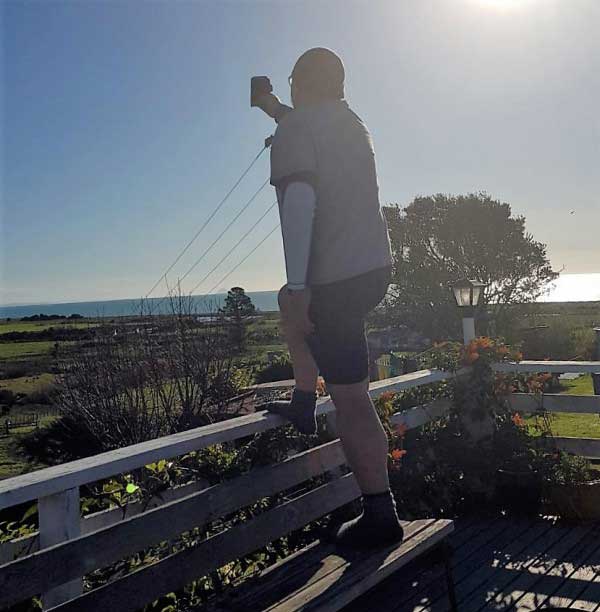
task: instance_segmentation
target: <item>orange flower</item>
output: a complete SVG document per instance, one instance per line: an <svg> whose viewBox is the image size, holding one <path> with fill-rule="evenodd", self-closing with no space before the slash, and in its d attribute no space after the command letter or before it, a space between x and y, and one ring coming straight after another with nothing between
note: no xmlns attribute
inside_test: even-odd
<svg viewBox="0 0 600 612"><path fill-rule="evenodd" d="M493 343L491 339L486 337L480 337L475 341L476 347L485 349L491 347Z"/></svg>
<svg viewBox="0 0 600 612"><path fill-rule="evenodd" d="M521 361L523 360L523 356L522 352L517 352L515 355L515 360L517 361Z"/></svg>
<svg viewBox="0 0 600 612"><path fill-rule="evenodd" d="M403 449L394 449L391 453L392 459L395 461L400 461L403 456L407 454L407 451Z"/></svg>
<svg viewBox="0 0 600 612"><path fill-rule="evenodd" d="M519 413L515 413L512 417L513 422L516 426L521 427L525 426L525 422L524 420Z"/></svg>
<svg viewBox="0 0 600 612"><path fill-rule="evenodd" d="M407 425L403 422L398 424L397 424L394 429L395 433L400 437L404 437L408 429Z"/></svg>
<svg viewBox="0 0 600 612"><path fill-rule="evenodd" d="M395 392L391 391L387 391L382 393L379 397L380 401L387 402L393 400L396 394Z"/></svg>

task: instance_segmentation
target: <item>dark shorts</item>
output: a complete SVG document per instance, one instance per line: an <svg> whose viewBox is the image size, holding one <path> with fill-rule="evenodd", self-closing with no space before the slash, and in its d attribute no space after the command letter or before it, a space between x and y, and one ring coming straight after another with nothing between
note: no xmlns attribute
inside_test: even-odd
<svg viewBox="0 0 600 612"><path fill-rule="evenodd" d="M365 316L376 307L386 294L390 281L391 269L386 267L349 279L324 285L312 285L311 290L311 302L309 310L309 316L315 326L315 333L310 335L307 340L314 358L325 381L332 384L351 384L361 382L369 376L369 363L368 350L365 332Z"/></svg>

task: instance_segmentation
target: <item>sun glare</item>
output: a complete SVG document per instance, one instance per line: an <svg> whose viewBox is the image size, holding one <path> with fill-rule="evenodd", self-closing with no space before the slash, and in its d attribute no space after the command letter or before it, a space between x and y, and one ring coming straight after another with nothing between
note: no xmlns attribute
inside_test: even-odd
<svg viewBox="0 0 600 612"><path fill-rule="evenodd" d="M521 8L528 3L528 0L476 0L477 3L482 6L504 11L505 10L511 10Z"/></svg>

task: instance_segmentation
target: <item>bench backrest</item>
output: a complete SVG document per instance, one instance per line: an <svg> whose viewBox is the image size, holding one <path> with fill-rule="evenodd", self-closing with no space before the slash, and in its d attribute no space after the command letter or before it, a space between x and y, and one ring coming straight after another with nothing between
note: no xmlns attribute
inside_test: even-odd
<svg viewBox="0 0 600 612"><path fill-rule="evenodd" d="M293 488L322 474L335 472L325 484L285 500L275 507L249 520L224 530L195 545L173 553L156 562L64 603L52 610L84 611L105 610L125 612L138 609L167 593L177 590L233 560L248 554L285 535L327 514L358 497L360 492L352 473L341 476L336 468L346 463L340 441L336 440L295 455L281 463L253 470L239 477L165 504L117 523L23 557L0 567L0 608L42 593L157 544L177 537L196 528L200 528L262 499Z"/></svg>

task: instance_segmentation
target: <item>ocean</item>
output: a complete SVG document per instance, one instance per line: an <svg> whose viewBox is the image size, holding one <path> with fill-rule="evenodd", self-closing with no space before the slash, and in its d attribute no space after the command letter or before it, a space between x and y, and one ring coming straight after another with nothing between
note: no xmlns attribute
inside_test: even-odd
<svg viewBox="0 0 600 612"><path fill-rule="evenodd" d="M0 319L7 318L19 318L41 313L49 315L68 315L76 313L86 317L108 317L127 316L139 314L141 299L122 299L116 300L43 304L4 306L0 307ZM192 296L192 309L196 312L204 314L215 312L223 304L226 294L212 294L208 296ZM247 292L256 308L262 311L278 311L277 295L279 291L262 291L260 292ZM150 298L145 301L145 311L163 314L171 312L169 302L161 298Z"/></svg>
<svg viewBox="0 0 600 612"><path fill-rule="evenodd" d="M17 318L42 313L46 314L67 315L75 313L88 317L103 316L109 317L134 315L139 313L140 299L122 299L117 300L43 304L0 306L0 318ZM549 293L540 300L546 302L584 301L600 301L600 273L566 274L560 276ZM213 294L209 296L192 296L193 308L200 313L212 313L223 304L226 294ZM247 292L256 307L262 311L278 311L277 291ZM158 298L148 298L147 305L153 312L170 313L168 301Z"/></svg>

